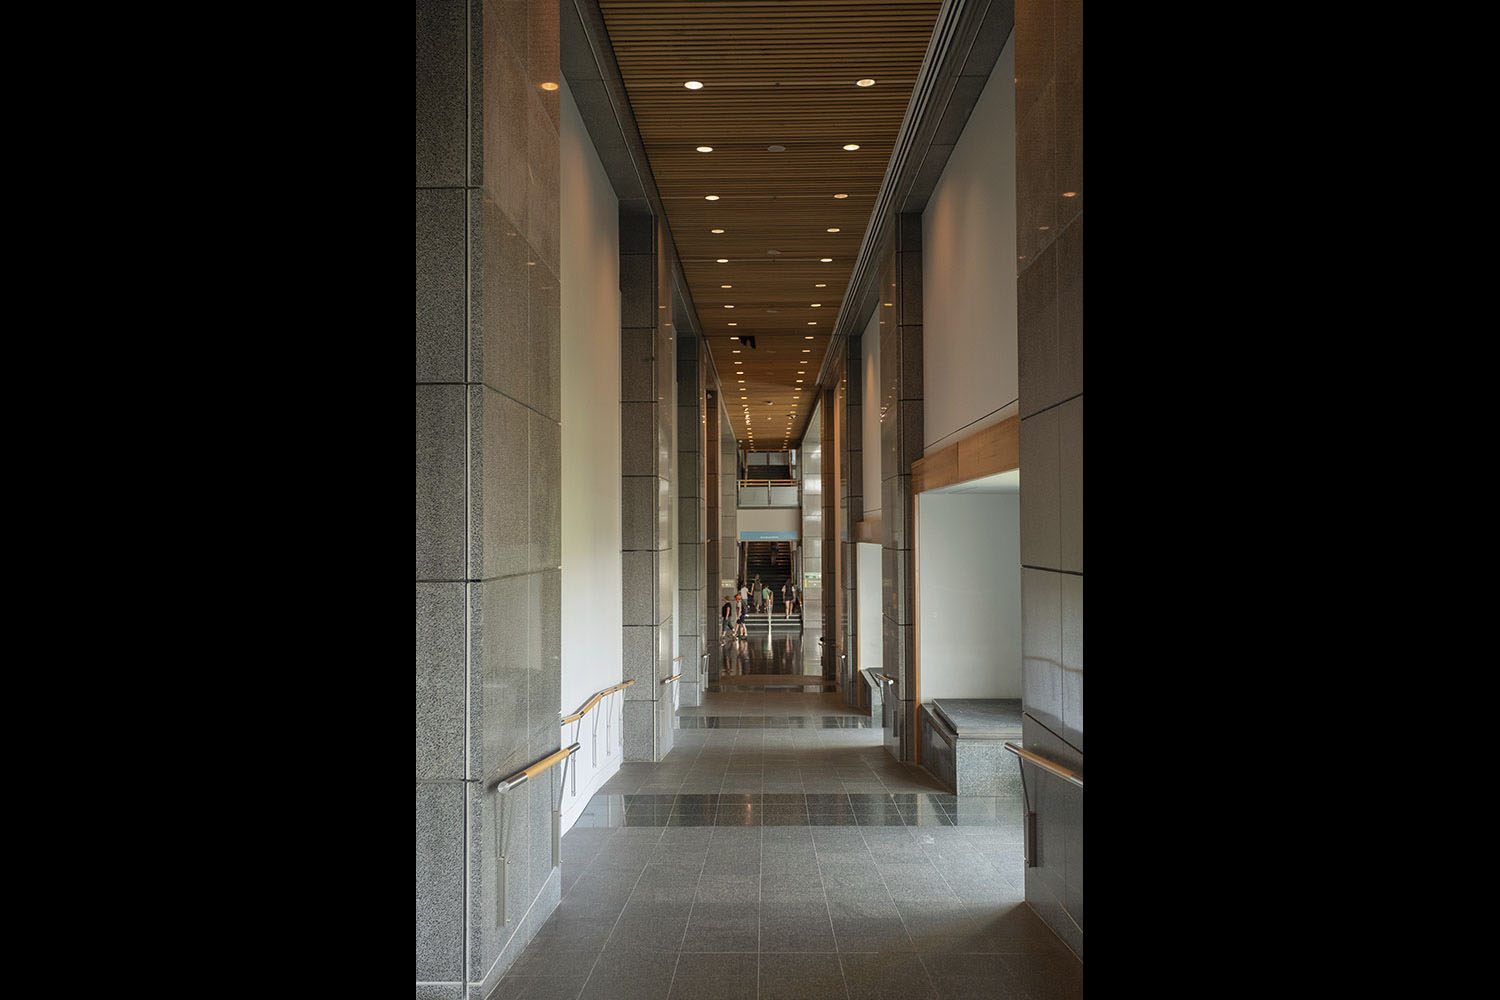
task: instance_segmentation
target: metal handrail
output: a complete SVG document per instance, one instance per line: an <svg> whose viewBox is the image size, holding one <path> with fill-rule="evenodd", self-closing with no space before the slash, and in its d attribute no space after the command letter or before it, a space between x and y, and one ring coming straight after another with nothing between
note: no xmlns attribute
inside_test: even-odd
<svg viewBox="0 0 1500 1000"><path fill-rule="evenodd" d="M1031 763L1081 788L1084 784L1082 774L1066 768L1008 741L1003 744L1006 750Z"/></svg>
<svg viewBox="0 0 1500 1000"><path fill-rule="evenodd" d="M662 681L662 685L665 685L674 681L680 680L682 674L680 673L667 678Z"/></svg>
<svg viewBox="0 0 1500 1000"><path fill-rule="evenodd" d="M797 486L800 480L792 479L779 479L775 480L765 479L742 479L737 482L741 486Z"/></svg>
<svg viewBox="0 0 1500 1000"><path fill-rule="evenodd" d="M562 724L578 721L584 717L597 703L609 694L635 684L636 680L632 679L597 693L576 713L561 719Z"/></svg>
<svg viewBox="0 0 1500 1000"><path fill-rule="evenodd" d="M504 779L496 779L486 783L486 788L498 788L502 791L508 791L565 760L580 749L581 744L576 742L570 746L560 749L547 757Z"/></svg>

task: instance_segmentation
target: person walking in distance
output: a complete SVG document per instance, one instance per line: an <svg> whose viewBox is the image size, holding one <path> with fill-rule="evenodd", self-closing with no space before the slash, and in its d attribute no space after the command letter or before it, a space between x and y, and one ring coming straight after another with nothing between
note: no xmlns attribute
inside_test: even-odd
<svg viewBox="0 0 1500 1000"><path fill-rule="evenodd" d="M782 596L785 607L785 616L789 620L792 614L793 594L793 586L790 578L784 582L782 589Z"/></svg>
<svg viewBox="0 0 1500 1000"><path fill-rule="evenodd" d="M748 602L742 599L739 602L738 614L735 633L738 638L748 638L746 619Z"/></svg>
<svg viewBox="0 0 1500 1000"><path fill-rule="evenodd" d="M768 631L774 614L774 605L772 604L773 594L768 584L763 584L762 599L762 603L767 615Z"/></svg>

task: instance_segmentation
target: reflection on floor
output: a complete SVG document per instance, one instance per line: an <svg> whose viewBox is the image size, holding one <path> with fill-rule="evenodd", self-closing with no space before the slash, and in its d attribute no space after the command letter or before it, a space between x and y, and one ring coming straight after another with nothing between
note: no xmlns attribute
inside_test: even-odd
<svg viewBox="0 0 1500 1000"><path fill-rule="evenodd" d="M1072 1000L1082 996L1082 964L1024 903L1021 800L948 795L926 771L896 762L882 747L882 730L853 715L837 694L739 690L706 694L702 706L682 709L675 747L660 763L624 763L563 839L562 902L492 995L500 998L777 1000L839 998ZM803 664L782 658L800 674Z"/></svg>

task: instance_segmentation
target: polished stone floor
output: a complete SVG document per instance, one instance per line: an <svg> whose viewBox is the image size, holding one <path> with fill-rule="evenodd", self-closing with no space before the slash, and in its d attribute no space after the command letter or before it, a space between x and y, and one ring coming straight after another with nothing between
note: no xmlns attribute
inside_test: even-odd
<svg viewBox="0 0 1500 1000"><path fill-rule="evenodd" d="M695 1000L838 1000L998 998L1064 1000L1082 997L1082 964L1025 904L1021 800L948 795L925 770L896 762L882 746L882 730L856 715L835 693L746 688L706 693L701 706L680 709L674 749L659 763L624 763L562 840L562 902L492 995L507 1000ZM755 673L803 673L799 649L775 658L748 656Z"/></svg>

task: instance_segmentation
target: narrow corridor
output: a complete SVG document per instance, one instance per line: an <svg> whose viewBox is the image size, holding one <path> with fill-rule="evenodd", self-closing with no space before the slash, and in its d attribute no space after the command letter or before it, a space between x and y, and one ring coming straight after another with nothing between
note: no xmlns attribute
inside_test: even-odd
<svg viewBox="0 0 1500 1000"><path fill-rule="evenodd" d="M675 748L659 763L624 763L562 840L562 902L492 995L508 999L748 1000L999 997L1020 1000L1061 1000L1082 997L1081 963L1025 904L1021 799L948 795L924 769L898 763L882 746L882 731L831 694L710 685L701 706L681 709ZM716 675L748 653L750 675L790 674L803 656L777 636L767 657L764 638L729 650Z"/></svg>

